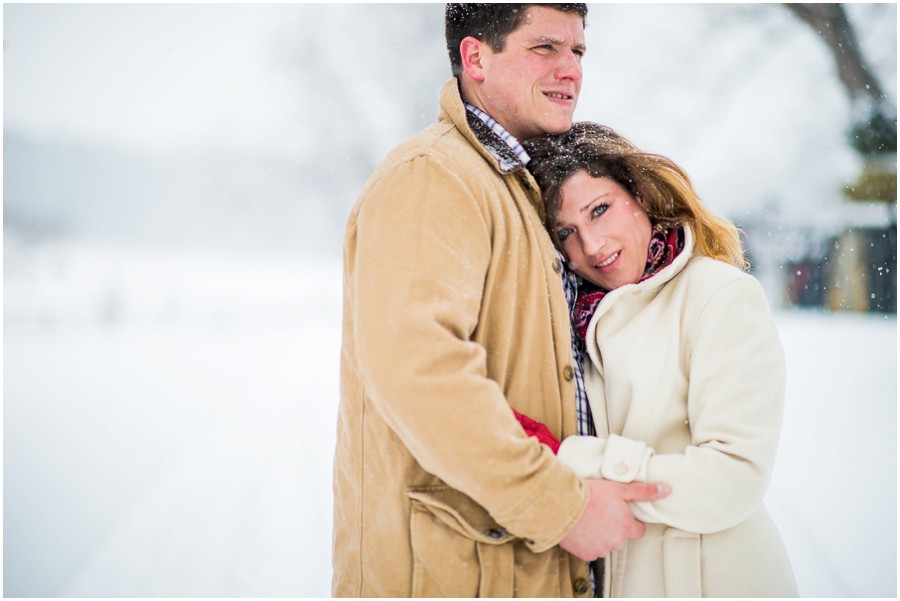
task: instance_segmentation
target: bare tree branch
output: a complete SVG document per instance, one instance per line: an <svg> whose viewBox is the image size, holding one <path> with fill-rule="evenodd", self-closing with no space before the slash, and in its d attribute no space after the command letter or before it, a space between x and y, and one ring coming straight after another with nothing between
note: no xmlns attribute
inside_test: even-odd
<svg viewBox="0 0 900 601"><path fill-rule="evenodd" d="M887 98L879 82L864 60L858 41L842 4L829 3L817 4L785 3L785 7L812 27L824 41L830 50L837 66L840 80L853 99L867 96L882 103Z"/></svg>

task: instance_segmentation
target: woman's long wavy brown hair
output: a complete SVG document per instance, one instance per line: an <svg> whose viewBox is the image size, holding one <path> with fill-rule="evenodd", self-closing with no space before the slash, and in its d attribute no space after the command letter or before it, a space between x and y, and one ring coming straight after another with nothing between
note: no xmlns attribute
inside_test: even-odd
<svg viewBox="0 0 900 601"><path fill-rule="evenodd" d="M578 122L567 133L548 135L531 139L523 144L531 157L528 167L542 190L546 224L557 246L561 246L552 227L560 206L562 184L578 170L584 170L594 177L608 177L620 185L632 195L641 199L653 225L665 228L688 225L694 233L696 253L731 264L746 271L749 267L741 243L738 230L729 220L716 215L704 206L683 169L665 156L643 152L609 127L589 122Z"/></svg>

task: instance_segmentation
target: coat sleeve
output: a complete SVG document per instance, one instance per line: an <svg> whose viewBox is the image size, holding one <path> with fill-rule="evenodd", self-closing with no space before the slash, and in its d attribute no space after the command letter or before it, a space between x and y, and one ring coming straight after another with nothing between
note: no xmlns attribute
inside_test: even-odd
<svg viewBox="0 0 900 601"><path fill-rule="evenodd" d="M525 539L536 552L557 544L573 526L587 503L586 483L558 462L550 451L523 433L499 384L487 376L488 349L472 340L479 323L485 280L492 254L491 215L477 197L486 193L426 156L420 156L392 168L368 190L356 217L356 240L350 258L355 264L349 284L356 291L354 336L358 353L358 368L375 410L424 469L473 499L512 533Z"/></svg>
<svg viewBox="0 0 900 601"><path fill-rule="evenodd" d="M691 443L682 454L657 454L643 442L612 435L605 440L594 437L571 437L562 442L558 457L583 477L601 477L622 482L639 481L669 483L673 492L666 498L653 502L631 503L635 518L647 523L661 523L695 533L710 533L733 527L754 513L761 504L771 476L783 413L785 373L784 354L763 291L756 281L748 277L729 284L712 296L701 312L693 331L686 331L689 366L688 414L691 431Z"/></svg>

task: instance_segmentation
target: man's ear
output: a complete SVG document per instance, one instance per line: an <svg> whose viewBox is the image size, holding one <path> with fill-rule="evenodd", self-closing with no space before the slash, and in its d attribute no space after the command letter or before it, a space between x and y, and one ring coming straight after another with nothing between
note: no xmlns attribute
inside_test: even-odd
<svg viewBox="0 0 900 601"><path fill-rule="evenodd" d="M487 48L485 43L471 36L467 36L460 43L460 51L462 66L462 71L472 79L479 82L483 81L485 77L483 64L485 57Z"/></svg>

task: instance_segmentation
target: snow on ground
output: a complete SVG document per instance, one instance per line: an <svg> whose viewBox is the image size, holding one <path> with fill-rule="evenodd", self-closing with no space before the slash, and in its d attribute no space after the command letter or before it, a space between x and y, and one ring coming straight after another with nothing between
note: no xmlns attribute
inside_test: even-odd
<svg viewBox="0 0 900 601"><path fill-rule="evenodd" d="M781 312L775 316L785 349L788 368L786 412L778 458L767 504L780 527L792 559L802 595L816 597L896 597L897 585L897 375L896 318L870 315Z"/></svg>
<svg viewBox="0 0 900 601"><path fill-rule="evenodd" d="M105 596L322 597L330 594L331 473L340 345L340 264L336 261L234 263L187 256L170 258L69 248L28 255L30 268L16 271L27 257L13 253L5 268L4 363L4 588L5 596ZM778 311L776 316L788 359L788 407L776 471L767 503L787 543L803 597L896 597L896 412L897 390L896 318L882 316Z"/></svg>

